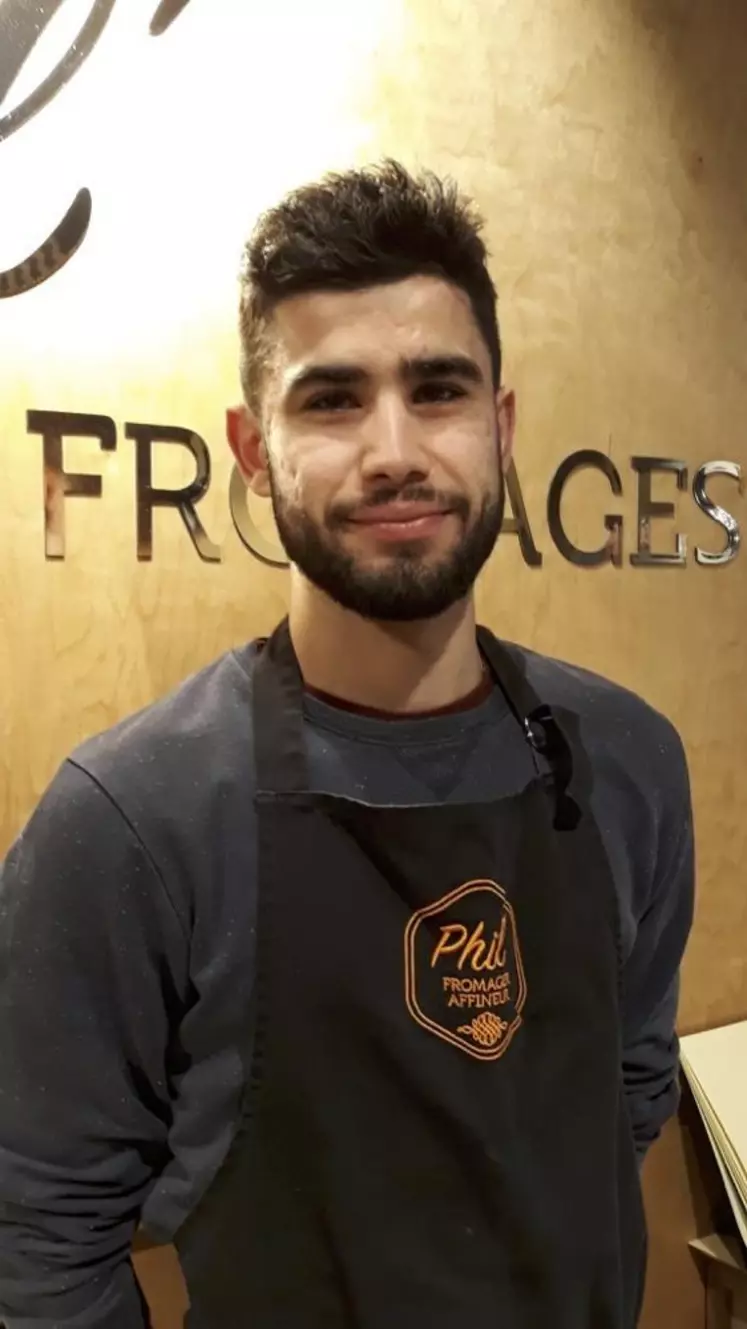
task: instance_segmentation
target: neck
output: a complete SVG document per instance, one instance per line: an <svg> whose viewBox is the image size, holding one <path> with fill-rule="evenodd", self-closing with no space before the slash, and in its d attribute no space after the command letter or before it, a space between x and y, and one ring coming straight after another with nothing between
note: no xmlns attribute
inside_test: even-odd
<svg viewBox="0 0 747 1329"><path fill-rule="evenodd" d="M436 618L416 622L392 623L367 620L341 607L293 570L289 618L292 641L306 685L356 705L394 713L403 713L434 710L455 703L476 688L482 676L482 663L477 643L473 601L471 597Z"/></svg>

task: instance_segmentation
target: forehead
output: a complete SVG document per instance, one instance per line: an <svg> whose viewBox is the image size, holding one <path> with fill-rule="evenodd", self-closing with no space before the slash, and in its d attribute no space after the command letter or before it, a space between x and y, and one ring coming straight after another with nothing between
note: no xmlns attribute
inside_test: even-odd
<svg viewBox="0 0 747 1329"><path fill-rule="evenodd" d="M281 379L290 378L301 365L312 362L338 363L342 361L357 364L374 372L381 371L405 358L452 353L468 354L489 372L490 358L466 294L446 281L430 276L414 276L399 282L359 290L311 292L289 298L278 306L273 316L271 333L274 346L273 367Z"/></svg>

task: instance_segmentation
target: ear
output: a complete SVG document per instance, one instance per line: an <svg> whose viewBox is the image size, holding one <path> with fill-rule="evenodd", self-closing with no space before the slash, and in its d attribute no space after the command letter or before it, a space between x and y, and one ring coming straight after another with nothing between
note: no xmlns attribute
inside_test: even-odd
<svg viewBox="0 0 747 1329"><path fill-rule="evenodd" d="M504 474L508 471L512 458L516 419L516 401L514 392L502 387L496 395L496 407L498 426L501 466Z"/></svg>
<svg viewBox="0 0 747 1329"><path fill-rule="evenodd" d="M270 495L270 490L267 451L259 423L246 405L242 404L226 409L226 428L227 438L239 469L248 486L254 493L266 497Z"/></svg>

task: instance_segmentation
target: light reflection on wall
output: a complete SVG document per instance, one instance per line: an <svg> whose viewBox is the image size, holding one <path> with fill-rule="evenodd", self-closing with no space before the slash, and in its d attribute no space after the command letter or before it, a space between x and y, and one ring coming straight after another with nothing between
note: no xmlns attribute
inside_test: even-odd
<svg viewBox="0 0 747 1329"><path fill-rule="evenodd" d="M148 36L155 0L123 0L90 58L54 102L0 147L0 268L23 259L59 220L82 184L92 189L94 208L89 234L78 256L49 283L4 304L0 326L4 364L45 360L58 370L79 359L139 362L207 322L230 320L235 302L234 281L242 241L256 214L290 185L356 157L369 132L355 105L378 46L399 23L400 0L370 0L363 8L338 0L276 0L272 5L260 0L194 0L162 39ZM74 38L90 9L90 0L69 0L43 35L11 93L5 111L34 89Z"/></svg>

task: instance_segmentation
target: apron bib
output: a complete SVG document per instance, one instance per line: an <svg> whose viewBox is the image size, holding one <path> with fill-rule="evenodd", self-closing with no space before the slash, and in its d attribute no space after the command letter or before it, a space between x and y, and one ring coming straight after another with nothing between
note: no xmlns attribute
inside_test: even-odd
<svg viewBox="0 0 747 1329"><path fill-rule="evenodd" d="M258 974L249 1078L235 1141L213 1184L175 1238L190 1294L189 1329L634 1329L641 1308L645 1255L645 1228L633 1142L624 1105L619 1001L621 961L616 895L606 854L587 806L567 793L586 760L530 688L514 659L481 628L480 648L527 739L550 764L520 795L471 805L375 806L309 791L302 717L303 685L285 622L260 652L254 682L259 848Z"/></svg>

